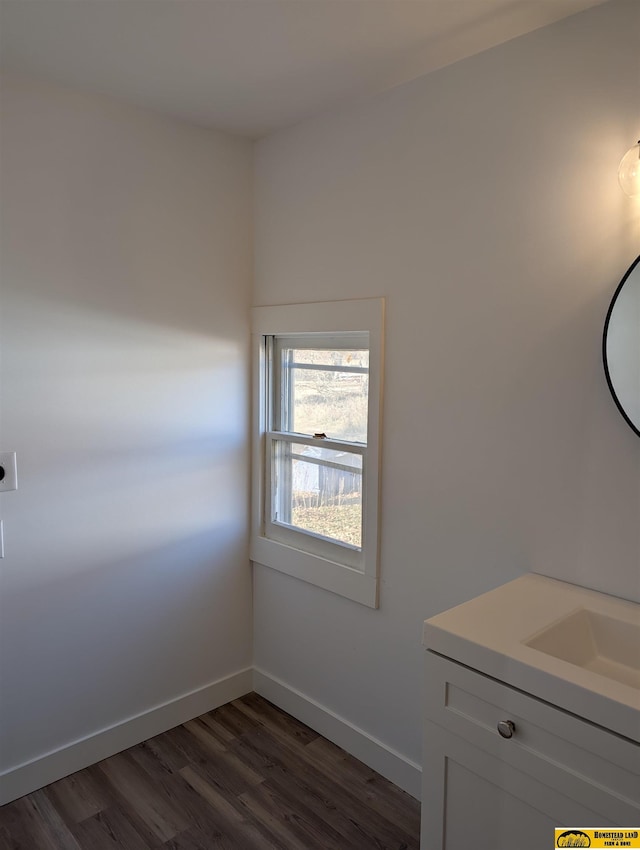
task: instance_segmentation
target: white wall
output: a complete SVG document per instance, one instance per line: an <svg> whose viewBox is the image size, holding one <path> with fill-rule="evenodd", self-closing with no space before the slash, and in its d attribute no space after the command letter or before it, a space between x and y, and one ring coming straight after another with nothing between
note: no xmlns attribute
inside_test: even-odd
<svg viewBox="0 0 640 850"><path fill-rule="evenodd" d="M0 752L4 771L251 666L251 590L247 548L248 376L248 314L250 275L251 148L248 143L184 125L102 99L15 78L6 82L2 95L2 449L18 451L19 491L2 494L6 556L0 563L2 698Z"/></svg>
<svg viewBox="0 0 640 850"><path fill-rule="evenodd" d="M640 600L640 441L620 416L608 392L601 363L601 334L608 303L621 276L639 250L640 207L620 192L615 171L620 157L640 136L638 113L640 3L623 0L578 15L398 88L361 105L310 121L260 142L256 162L256 305L377 296L387 296L387 344L383 442L381 607L376 612L261 566L255 572L255 666L416 762L420 760L421 626L423 619L531 570Z"/></svg>

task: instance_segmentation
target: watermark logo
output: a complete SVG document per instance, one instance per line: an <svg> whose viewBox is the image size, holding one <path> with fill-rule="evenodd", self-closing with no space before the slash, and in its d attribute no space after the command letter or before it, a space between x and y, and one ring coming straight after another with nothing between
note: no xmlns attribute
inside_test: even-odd
<svg viewBox="0 0 640 850"><path fill-rule="evenodd" d="M561 827L555 829L555 848L599 848L627 848L640 850L640 828L613 828L609 827L599 828L591 828L583 827L575 828Z"/></svg>

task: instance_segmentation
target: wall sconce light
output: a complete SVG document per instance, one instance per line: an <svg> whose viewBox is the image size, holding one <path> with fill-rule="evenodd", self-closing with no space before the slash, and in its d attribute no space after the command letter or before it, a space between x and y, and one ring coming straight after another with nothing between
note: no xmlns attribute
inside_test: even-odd
<svg viewBox="0 0 640 850"><path fill-rule="evenodd" d="M637 144L630 148L621 160L618 171L618 177L619 183L624 192L630 197L635 197L640 195L640 140Z"/></svg>

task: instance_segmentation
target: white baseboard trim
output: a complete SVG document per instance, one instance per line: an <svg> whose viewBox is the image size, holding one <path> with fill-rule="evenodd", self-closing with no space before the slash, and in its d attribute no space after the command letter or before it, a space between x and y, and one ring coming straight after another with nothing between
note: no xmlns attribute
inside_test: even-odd
<svg viewBox="0 0 640 850"><path fill-rule="evenodd" d="M253 690L288 713L306 724L382 775L417 799L421 798L421 767L417 764L353 724L281 680L261 670L254 668L253 677Z"/></svg>
<svg viewBox="0 0 640 850"><path fill-rule="evenodd" d="M353 724L281 680L259 669L247 668L119 723L0 773L0 806L5 804L163 732L246 694L255 691L333 742L418 799L421 794L421 770L420 766Z"/></svg>
<svg viewBox="0 0 640 850"><path fill-rule="evenodd" d="M252 691L252 668L247 668L109 727L71 743L37 758L9 769L0 774L0 806L172 728L248 693Z"/></svg>

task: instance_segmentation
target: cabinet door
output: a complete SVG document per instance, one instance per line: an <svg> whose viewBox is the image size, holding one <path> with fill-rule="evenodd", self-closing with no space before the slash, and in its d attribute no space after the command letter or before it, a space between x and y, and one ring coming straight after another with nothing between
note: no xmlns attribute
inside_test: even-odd
<svg viewBox="0 0 640 850"><path fill-rule="evenodd" d="M615 826L611 822L566 796L435 724L427 722L423 772L423 788L421 850L467 850L471 848L486 850L550 850L554 847L554 827Z"/></svg>

